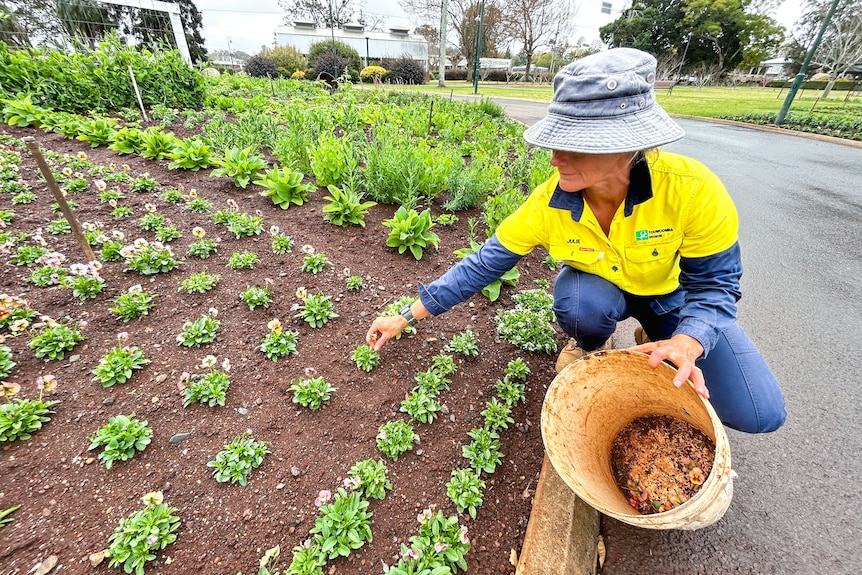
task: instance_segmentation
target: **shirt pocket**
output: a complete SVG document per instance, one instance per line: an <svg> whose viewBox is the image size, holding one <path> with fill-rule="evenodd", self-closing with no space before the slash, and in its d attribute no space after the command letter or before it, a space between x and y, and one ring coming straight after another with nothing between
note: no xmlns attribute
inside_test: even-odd
<svg viewBox="0 0 862 575"><path fill-rule="evenodd" d="M575 269L589 273L596 274L598 270L598 262L604 258L604 252L594 248L583 248L576 244L574 245L563 245L551 246L550 255L556 259L562 261Z"/></svg>
<svg viewBox="0 0 862 575"><path fill-rule="evenodd" d="M669 280L677 278L679 271L678 263L679 259L678 249L681 243L680 239L649 243L639 243L625 247L625 260L626 272L630 279L646 288L653 287L665 287Z"/></svg>

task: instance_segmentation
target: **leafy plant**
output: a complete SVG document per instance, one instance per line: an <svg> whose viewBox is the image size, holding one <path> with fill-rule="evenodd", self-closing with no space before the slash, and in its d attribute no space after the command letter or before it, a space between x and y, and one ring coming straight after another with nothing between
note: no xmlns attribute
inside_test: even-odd
<svg viewBox="0 0 862 575"><path fill-rule="evenodd" d="M47 115L50 111L33 103L30 94L19 95L18 99L4 99L0 100L5 104L2 109L3 121L10 126L18 126L25 127L29 126L36 127L41 127L43 117Z"/></svg>
<svg viewBox="0 0 862 575"><path fill-rule="evenodd" d="M520 274L516 267L504 273L501 277L482 289L481 293L486 296L489 300L493 302L499 299L501 289L503 284L514 286L520 277ZM458 249L452 252L462 260L480 248L481 245L470 239L470 247Z"/></svg>
<svg viewBox="0 0 862 575"><path fill-rule="evenodd" d="M512 379L508 375L502 379L496 382L496 388L498 397L508 406L514 406L521 402L525 401L525 384Z"/></svg>
<svg viewBox="0 0 862 575"><path fill-rule="evenodd" d="M256 441L246 432L241 436L236 437L230 444L226 444L223 450L218 453L215 460L208 462L207 466L215 469L213 475L218 482L227 482L238 483L243 486L247 484L248 476L252 470L260 466L265 456L270 453L267 442L261 441Z"/></svg>
<svg viewBox="0 0 862 575"><path fill-rule="evenodd" d="M143 135L142 131L136 128L124 127L117 130L113 137L113 141L109 146L110 149L120 154L125 154L140 153L143 148Z"/></svg>
<svg viewBox="0 0 862 575"><path fill-rule="evenodd" d="M115 120L108 118L97 118L93 119L84 119L79 122L79 134L76 139L89 142L92 148L109 145L114 139L118 125Z"/></svg>
<svg viewBox="0 0 862 575"><path fill-rule="evenodd" d="M46 225L45 230L49 233L53 235L59 235L71 233L71 227L69 223L66 219L62 218L50 222Z"/></svg>
<svg viewBox="0 0 862 575"><path fill-rule="evenodd" d="M230 148L224 152L224 156L215 158L213 164L221 166L211 172L211 176L216 177L226 176L232 178L236 187L246 188L251 179L255 177L261 169L266 168L267 164L266 160L258 153L253 151L253 147L248 147L243 149L235 148Z"/></svg>
<svg viewBox="0 0 862 575"><path fill-rule="evenodd" d="M213 156L210 147L204 140L197 136L193 136L184 140L177 139L172 150L168 155L173 161L169 163L168 169L176 169L180 168L195 171L208 168L213 164Z"/></svg>
<svg viewBox="0 0 862 575"><path fill-rule="evenodd" d="M241 252L234 252L229 259L227 266L232 269L253 269L258 262L259 259L256 253L249 251L245 251Z"/></svg>
<svg viewBox="0 0 862 575"><path fill-rule="evenodd" d="M553 271L559 268L563 264L562 260L559 260L548 254L543 261L544 265L550 270Z"/></svg>
<svg viewBox="0 0 862 575"><path fill-rule="evenodd" d="M352 354L352 359L359 369L369 372L380 363L380 354L368 345L366 344L362 344L355 349Z"/></svg>
<svg viewBox="0 0 862 575"><path fill-rule="evenodd" d="M174 533L180 525L180 519L174 515L177 510L164 504L162 492L153 492L142 497L146 507L120 520L119 525L109 538L109 547L104 556L110 558L109 567L122 566L126 573L134 572L138 575L143 575L146 562L156 559L156 552L163 549L177 539Z"/></svg>
<svg viewBox="0 0 862 575"><path fill-rule="evenodd" d="M273 293L268 284L263 288L252 286L248 286L246 290L239 295L240 299L247 304L252 311L257 307L261 307L268 308L272 298Z"/></svg>
<svg viewBox="0 0 862 575"><path fill-rule="evenodd" d="M323 377L316 377L312 375L302 378L298 378L291 381L291 386L287 389L293 392L293 397L292 401L310 409L315 410L319 409L323 403L331 398L331 394L337 390L329 384Z"/></svg>
<svg viewBox="0 0 862 575"><path fill-rule="evenodd" d="M307 245L302 248L304 255L301 269L305 272L309 272L316 275L322 271L327 264L331 263L323 252L314 252L314 248L309 245Z"/></svg>
<svg viewBox="0 0 862 575"><path fill-rule="evenodd" d="M334 307L330 296L325 296L319 293L307 296L303 303L299 306L299 310L294 317L300 317L310 325L315 328L320 328L330 320L340 316L334 312Z"/></svg>
<svg viewBox="0 0 862 575"><path fill-rule="evenodd" d="M9 376L16 363L12 359L12 350L8 346L0 345L0 380L2 380ZM2 341L1 337L0 341Z"/></svg>
<svg viewBox="0 0 862 575"><path fill-rule="evenodd" d="M514 423L514 419L510 417L511 407L508 403L502 403L495 397L486 403L485 409L481 413L485 420L485 428L493 432L508 428L509 424Z"/></svg>
<svg viewBox="0 0 862 575"><path fill-rule="evenodd" d="M349 291L357 291L363 287L363 278L360 276L348 276L345 281L346 283L346 289Z"/></svg>
<svg viewBox="0 0 862 575"><path fill-rule="evenodd" d="M160 227L164 225L166 220L165 216L156 212L148 212L141 217L138 222L140 227L145 230L155 232Z"/></svg>
<svg viewBox="0 0 862 575"><path fill-rule="evenodd" d="M166 222L156 228L155 233L156 239L161 242L166 243L182 237L182 234L174 225L170 224L170 220L166 220Z"/></svg>
<svg viewBox="0 0 862 575"><path fill-rule="evenodd" d="M28 266L32 265L41 257L49 253L49 250L41 246L28 246L19 246L10 262L15 265L22 266L20 265Z"/></svg>
<svg viewBox="0 0 862 575"><path fill-rule="evenodd" d="M298 332L292 331L283 331L282 326L279 320L275 319L268 322L268 327L270 331L263 339L259 348L267 358L275 362L280 358L289 355L294 355L298 353L297 348Z"/></svg>
<svg viewBox="0 0 862 575"><path fill-rule="evenodd" d="M110 469L115 461L125 461L132 458L138 451L142 451L150 444L153 432L146 421L139 421L135 419L135 414L128 415L118 415L110 418L107 424L88 437L90 443L88 450L103 448L102 452L98 455L98 459L104 463L106 468Z"/></svg>
<svg viewBox="0 0 862 575"><path fill-rule="evenodd" d="M134 370L142 369L150 361L145 358L142 350L136 346L123 345L128 341L129 333L123 332L118 335L118 344L100 359L98 364L91 372L96 376L92 379L101 383L103 387L108 387L126 382L132 375Z"/></svg>
<svg viewBox="0 0 862 575"><path fill-rule="evenodd" d="M517 189L511 189L504 192L490 196L483 202L483 212L482 217L487 227L486 233L489 238L494 233L501 222L515 211L526 199L524 195Z"/></svg>
<svg viewBox="0 0 862 575"><path fill-rule="evenodd" d="M209 257L217 251L217 242L210 239L203 238L190 244L186 253L190 256L197 257L203 259L205 259Z"/></svg>
<svg viewBox="0 0 862 575"><path fill-rule="evenodd" d="M381 426L376 437L377 448L383 453L396 461L401 454L407 451L412 450L413 444L419 442L419 436L413 431L413 427L408 423L401 421L389 421Z"/></svg>
<svg viewBox="0 0 862 575"><path fill-rule="evenodd" d="M195 402L208 405L212 407L216 405L225 406L226 393L230 385L230 379L228 374L230 367L230 363L226 357L222 364L223 370L215 369L216 357L211 355L202 359L202 367L208 368L209 372L198 377L191 378L185 388L185 396L183 408Z"/></svg>
<svg viewBox="0 0 862 575"><path fill-rule="evenodd" d="M525 381L531 372L525 361L522 358L518 357L509 361L505 370L505 374L509 379Z"/></svg>
<svg viewBox="0 0 862 575"><path fill-rule="evenodd" d="M260 235L263 231L263 224L261 218L257 216L251 216L247 214L236 214L228 223L228 230L234 234L237 239L244 237L250 237L254 235Z"/></svg>
<svg viewBox="0 0 862 575"><path fill-rule="evenodd" d="M294 242L291 237L277 231L272 234L272 249L275 254L283 254L291 252Z"/></svg>
<svg viewBox="0 0 862 575"><path fill-rule="evenodd" d="M437 417L441 407L434 397L425 392L421 387L410 393L401 403L400 411L407 413L417 420L423 423L432 423Z"/></svg>
<svg viewBox="0 0 862 575"><path fill-rule="evenodd" d="M215 340L220 323L216 316L216 312L215 308L210 308L209 312L203 315L195 321L187 321L183 324L181 333L176 338L179 345L190 347L199 347L204 344L209 343Z"/></svg>
<svg viewBox="0 0 862 575"><path fill-rule="evenodd" d="M190 198L188 202L187 201L186 206L191 212L198 213L206 213L210 211L212 207L212 203L202 197L197 197L193 198Z"/></svg>
<svg viewBox="0 0 862 575"><path fill-rule="evenodd" d="M410 548L402 543L399 562L388 570L388 575L431 575L454 574L460 569L466 572L467 568L465 557L471 546L466 534L468 527L459 525L457 516L446 518L439 510L435 515L429 507L419 514L420 527L418 535L410 537Z"/></svg>
<svg viewBox="0 0 862 575"><path fill-rule="evenodd" d="M499 463L502 459L502 453L499 452L500 447L499 436L496 432L483 428L478 428L470 431L468 435L472 440L470 444L462 446L462 455L466 458L470 460L470 466L478 472L493 473Z"/></svg>
<svg viewBox="0 0 862 575"><path fill-rule="evenodd" d="M474 332L468 328L464 332L454 335L444 349L448 352L456 352L469 357L474 357L478 356L478 341Z"/></svg>
<svg viewBox="0 0 862 575"><path fill-rule="evenodd" d="M339 487L331 503L320 507L321 516L315 520L315 525L310 531L315 543L320 546L321 553L327 556L330 560L340 556L348 556L350 552L363 546L365 542L372 542L371 521L371 513L367 512L369 502L361 497L356 490L349 494L343 489Z"/></svg>
<svg viewBox="0 0 862 575"><path fill-rule="evenodd" d="M156 190L158 186L156 180L151 177L146 173L132 180L129 186L132 191L137 193L152 192Z"/></svg>
<svg viewBox="0 0 862 575"><path fill-rule="evenodd" d="M439 354L432 358L432 370L440 376L445 377L454 373L457 371L457 367L455 363L454 358L450 355Z"/></svg>
<svg viewBox="0 0 862 575"><path fill-rule="evenodd" d="M0 510L0 529L7 524L11 523L14 519L10 516L22 506L20 505L3 510Z"/></svg>
<svg viewBox="0 0 862 575"><path fill-rule="evenodd" d="M417 372L414 378L417 384L413 392L419 392L432 398L437 396L441 391L449 389L450 380L433 369Z"/></svg>
<svg viewBox="0 0 862 575"><path fill-rule="evenodd" d="M362 195L351 187L346 185L342 188L332 185L326 186L331 194L324 199L330 202L323 207L324 219L338 226L358 225L365 227L364 217L369 209L377 204L371 201L363 202Z"/></svg>
<svg viewBox="0 0 862 575"><path fill-rule="evenodd" d="M40 331L29 341L29 347L35 351L36 357L54 360L64 359L66 351L71 351L77 343L86 339L80 332L77 324L68 325L68 322L58 322L49 319Z"/></svg>
<svg viewBox="0 0 862 575"><path fill-rule="evenodd" d="M163 132L161 127L154 127L146 128L142 134L141 145L139 153L142 157L153 160L170 159L178 140L171 132Z"/></svg>
<svg viewBox="0 0 862 575"><path fill-rule="evenodd" d="M292 170L288 167L280 168L274 167L253 182L265 188L259 195L271 198L274 204L283 209L288 209L292 203L301 207L307 200L307 194L316 190L315 186L311 184L301 184L304 176L302 172Z"/></svg>
<svg viewBox="0 0 862 575"><path fill-rule="evenodd" d="M182 191L176 188L168 188L161 193L159 197L163 200L168 203L174 204L179 202L183 200L183 195Z"/></svg>
<svg viewBox="0 0 862 575"><path fill-rule="evenodd" d="M214 288L220 280L221 276L217 274L211 274L204 272L195 273L180 282L180 286L178 291L184 291L190 294L195 293L204 293Z"/></svg>
<svg viewBox="0 0 862 575"><path fill-rule="evenodd" d="M37 385L39 389L39 395L37 399L11 398L20 391L20 384L0 381L0 393L5 398L5 403L0 404L0 441L29 440L35 432L42 428L42 424L50 421L51 408L59 402L55 401L43 401L43 393L52 391L56 384L56 378L51 375L37 377Z"/></svg>
<svg viewBox="0 0 862 575"><path fill-rule="evenodd" d="M398 249L399 254L403 254L408 248L416 260L420 260L424 251L430 244L437 248L439 241L439 236L429 230L433 225L429 210L425 210L420 214L413 210L402 206L395 212L394 217L382 223L391 230L387 240L386 246Z"/></svg>
<svg viewBox="0 0 862 575"><path fill-rule="evenodd" d="M499 310L495 318L498 333L501 337L520 348L529 351L541 351L552 355L556 350L556 335L551 322L554 316L551 307L553 301L552 297L542 290L526 290L512 297L516 302L516 308L509 310Z"/></svg>
<svg viewBox="0 0 862 575"><path fill-rule="evenodd" d="M134 244L124 247L121 253L126 259L127 264L131 270L137 271L140 275L153 275L159 273L166 273L172 270L177 264L175 259L169 246L164 246L159 242L155 242L151 244L142 239L138 239Z"/></svg>
<svg viewBox="0 0 862 575"><path fill-rule="evenodd" d="M309 149L308 153L312 171L319 186L340 186L346 182L356 170L358 163L353 147L349 138L340 138L330 134L325 134L320 136L315 147Z"/></svg>
<svg viewBox="0 0 862 575"><path fill-rule="evenodd" d="M469 468L453 470L452 477L446 486L447 490L447 496L453 501L459 513L467 511L472 518L476 519L477 508L481 506L483 502L483 490L486 484L480 478L476 472Z"/></svg>
<svg viewBox="0 0 862 575"><path fill-rule="evenodd" d="M384 499L386 494L386 490L392 490L392 485L388 480L386 467L382 461L369 459L360 461L353 465L349 471L349 476L359 481L353 484L356 490L360 491L365 497L369 497L377 499Z"/></svg>
<svg viewBox="0 0 862 575"><path fill-rule="evenodd" d="M124 322L147 315L149 311L154 307L153 298L154 296L143 290L141 285L135 285L130 287L127 291L117 297L115 301L115 306L108 310Z"/></svg>

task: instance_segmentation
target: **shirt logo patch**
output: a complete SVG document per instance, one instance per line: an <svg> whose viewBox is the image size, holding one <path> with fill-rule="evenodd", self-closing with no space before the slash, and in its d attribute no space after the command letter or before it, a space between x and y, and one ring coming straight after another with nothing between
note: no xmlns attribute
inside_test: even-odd
<svg viewBox="0 0 862 575"><path fill-rule="evenodd" d="M567 240L568 245L569 244L579 244L581 243L581 239L579 238L571 238Z"/></svg>
<svg viewBox="0 0 862 575"><path fill-rule="evenodd" d="M659 238L663 237L665 234L673 231L673 228L662 228L664 229L648 230L637 230L635 233L635 237L636 241L642 241Z"/></svg>

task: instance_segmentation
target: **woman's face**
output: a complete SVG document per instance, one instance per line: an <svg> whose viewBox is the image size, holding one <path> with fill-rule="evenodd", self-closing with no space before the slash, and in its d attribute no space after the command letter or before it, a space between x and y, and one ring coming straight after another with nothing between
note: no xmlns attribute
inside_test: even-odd
<svg viewBox="0 0 862 575"><path fill-rule="evenodd" d="M611 154L587 154L555 150L552 153L551 164L557 168L560 176L559 183L562 190L569 192L574 192L592 187L605 182L611 182L622 178L627 179L633 154L629 153Z"/></svg>

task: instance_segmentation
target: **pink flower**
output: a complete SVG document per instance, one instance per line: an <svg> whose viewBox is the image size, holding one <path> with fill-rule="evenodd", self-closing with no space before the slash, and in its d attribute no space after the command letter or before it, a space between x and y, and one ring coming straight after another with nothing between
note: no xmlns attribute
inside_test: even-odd
<svg viewBox="0 0 862 575"><path fill-rule="evenodd" d="M435 551L435 552L440 553L448 549L448 545L447 544L439 543L435 543L434 547Z"/></svg>
<svg viewBox="0 0 862 575"><path fill-rule="evenodd" d="M402 559L406 560L409 559L418 560L420 556L418 552L412 549L407 549L402 555Z"/></svg>
<svg viewBox="0 0 862 575"><path fill-rule="evenodd" d="M316 507L320 507L330 501L332 496L331 491L327 490L321 490L318 495L314 502Z"/></svg>
<svg viewBox="0 0 862 575"><path fill-rule="evenodd" d="M466 544L470 542L466 535L468 530L467 526L461 526L460 540L462 544Z"/></svg>
<svg viewBox="0 0 862 575"><path fill-rule="evenodd" d="M128 341L129 337L129 333L127 332L121 332L117 334L117 338L119 343L124 343Z"/></svg>
<svg viewBox="0 0 862 575"><path fill-rule="evenodd" d="M147 544L151 546L156 544L158 542L158 538L157 534L153 533L146 540Z"/></svg>
<svg viewBox="0 0 862 575"><path fill-rule="evenodd" d="M312 377L316 376L317 372L318 371L314 368L312 367L309 367L305 368L304 373L306 377Z"/></svg>
<svg viewBox="0 0 862 575"><path fill-rule="evenodd" d="M11 397L17 394L20 390L20 385L16 383L3 381L4 382L0 382L0 393L7 398Z"/></svg>
<svg viewBox="0 0 862 575"><path fill-rule="evenodd" d="M37 377L36 382L38 388L43 391L48 392L52 391L57 386L57 380L55 376L50 374Z"/></svg>

